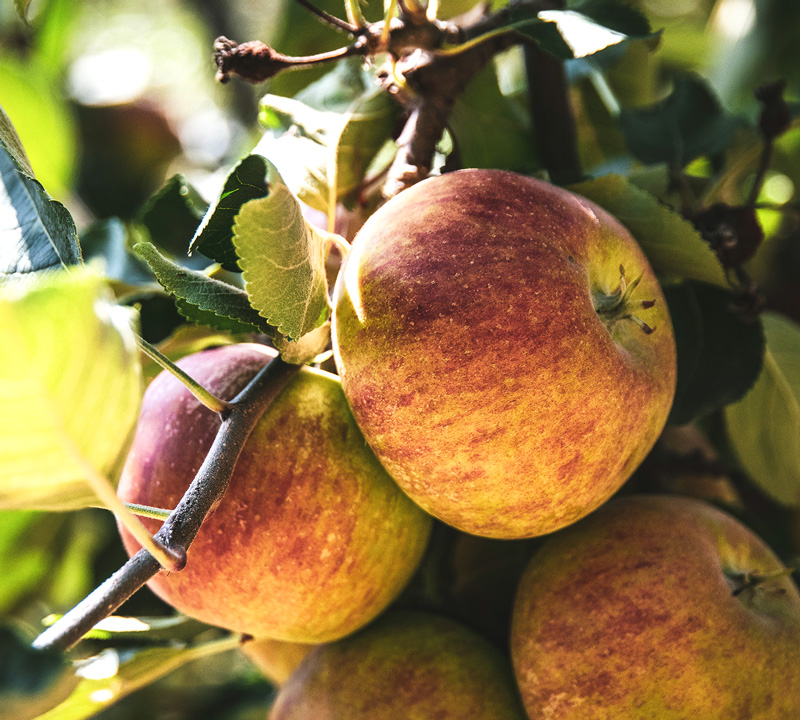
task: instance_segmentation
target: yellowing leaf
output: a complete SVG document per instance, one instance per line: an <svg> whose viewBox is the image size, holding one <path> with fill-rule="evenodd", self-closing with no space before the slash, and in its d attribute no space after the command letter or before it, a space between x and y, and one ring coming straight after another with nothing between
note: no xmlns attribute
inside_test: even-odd
<svg viewBox="0 0 800 720"><path fill-rule="evenodd" d="M136 419L141 393L141 380L137 349L129 311L116 305L101 277L88 268L73 268L37 278L36 284L22 280L7 280L0 288L0 396L4 406L0 418L0 508L65 510L98 503L87 481L87 465L107 477L115 467Z"/></svg>
<svg viewBox="0 0 800 720"><path fill-rule="evenodd" d="M788 320L777 315L766 313L762 318L767 342L763 369L753 388L742 400L726 409L728 433L735 452L745 469L761 489L777 501L787 506L800 507L800 327Z"/></svg>

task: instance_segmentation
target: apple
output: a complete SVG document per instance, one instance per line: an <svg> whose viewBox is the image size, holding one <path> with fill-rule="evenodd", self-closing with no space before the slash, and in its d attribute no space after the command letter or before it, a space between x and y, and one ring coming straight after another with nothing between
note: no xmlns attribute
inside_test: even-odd
<svg viewBox="0 0 800 720"><path fill-rule="evenodd" d="M260 418L243 449L227 491L218 507L206 520L189 550L186 569L177 573L162 572L148 584L155 593L183 613L203 621L248 634L291 642L318 643L347 635L376 616L401 592L422 558L432 523L397 487L368 448L349 411L336 376L304 367ZM151 383L145 394L133 444L122 473L118 493L125 502L168 508L176 506L201 464L220 425L218 416L200 404L177 379L164 371ZM177 365L219 397L230 400L276 353L256 344L239 344L207 350L181 359ZM123 530L125 548L133 555L140 546ZM159 524L148 520L151 531Z"/></svg>
<svg viewBox="0 0 800 720"><path fill-rule="evenodd" d="M525 571L516 598L511 631L512 655L518 682L530 720L690 720L783 720L800 717L800 594L777 558L761 539L727 513L694 498L659 496L630 496L607 504L588 518L550 538Z"/></svg>
<svg viewBox="0 0 800 720"><path fill-rule="evenodd" d="M370 625L351 637L313 649L280 691L268 720L463 720L470 718L485 720L524 720L525 716L506 655L478 634L453 620L422 611L391 610Z"/></svg>
<svg viewBox="0 0 800 720"><path fill-rule="evenodd" d="M442 521L472 534L509 539L542 535L572 523L607 501L642 461L663 429L672 402L676 374L675 343L667 307L653 272L637 243L619 222L588 200L544 182L509 172L490 170L463 170L423 181L393 198L367 220L356 238L336 285L333 330L335 359L346 396L364 436L387 470L415 502Z"/></svg>
<svg viewBox="0 0 800 720"><path fill-rule="evenodd" d="M312 649L317 646L311 644L286 642L267 638L253 639L246 640L241 646L241 651L261 672L273 685L277 686L283 684L297 668Z"/></svg>

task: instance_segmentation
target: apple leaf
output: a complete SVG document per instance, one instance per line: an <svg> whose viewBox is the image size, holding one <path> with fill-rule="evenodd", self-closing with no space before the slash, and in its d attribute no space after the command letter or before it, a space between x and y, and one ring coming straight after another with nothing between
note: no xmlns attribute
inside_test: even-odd
<svg viewBox="0 0 800 720"><path fill-rule="evenodd" d="M507 28L513 29L535 41L542 49L564 60L584 58L626 41L657 37L652 31L646 18L634 8L609 0L580 0L571 3L567 9L545 10L530 18L530 10L523 6L508 13L510 22Z"/></svg>
<svg viewBox="0 0 800 720"><path fill-rule="evenodd" d="M268 193L266 166L264 158L258 155L249 155L241 160L227 176L219 197L209 208L190 245L190 252L196 250L219 263L226 270L236 272L241 270L232 240L234 219L243 205L251 200L265 197Z"/></svg>
<svg viewBox="0 0 800 720"><path fill-rule="evenodd" d="M147 201L140 214L140 221L147 230L153 243L159 248L178 258L184 258L181 264L187 264L189 247L197 229L208 209L208 204L200 196L196 189L182 175L178 174L171 177L161 189ZM198 258L190 265L195 265L203 260Z"/></svg>
<svg viewBox="0 0 800 720"><path fill-rule="evenodd" d="M726 408L726 418L728 433L733 448L744 468L761 489L779 503L793 507L800 507L800 326L776 314L766 312L762 317L766 339L766 349L763 368L755 385L741 401Z"/></svg>
<svg viewBox="0 0 800 720"><path fill-rule="evenodd" d="M62 653L54 650L41 651L31 648L30 640L15 629L6 625L0 627L0 698L0 718L7 720L31 720L62 700L76 684L68 661Z"/></svg>
<svg viewBox="0 0 800 720"><path fill-rule="evenodd" d="M128 286L143 286L155 282L153 275L146 263L132 253L129 248L128 231L125 225L119 218L113 217L95 221L81 233L80 242L85 261L90 262L95 259L102 259L105 277Z"/></svg>
<svg viewBox="0 0 800 720"><path fill-rule="evenodd" d="M68 210L61 204L51 199L40 184L19 163L19 151L7 148L4 137L0 145L0 226L3 230L3 238L0 244L0 274L23 274L82 263L74 222Z"/></svg>
<svg viewBox="0 0 800 720"><path fill-rule="evenodd" d="M649 193L635 186L627 179L618 175L607 175L602 177L572 185L569 189L591 200L614 216L627 227L644 251L657 274L666 277L675 277L696 280L727 287L724 271L716 256L691 223L686 220Z"/></svg>
<svg viewBox="0 0 800 720"><path fill-rule="evenodd" d="M662 101L650 107L623 109L619 118L621 128L631 153L645 164L665 163L682 168L697 157L716 154L724 150L733 140L736 132L742 125L742 121L724 110L707 82L698 76L688 74L677 77L672 93Z"/></svg>
<svg viewBox="0 0 800 720"><path fill-rule="evenodd" d="M0 416L0 508L68 510L99 502L87 482L86 465L106 476L117 466L118 457L126 449L128 437L136 420L141 393L141 378L136 341L131 322L131 310L116 305L102 278L89 268L79 267L42 276L35 285L18 278L8 279L0 288L0 395L3 399L3 412Z"/></svg>
<svg viewBox="0 0 800 720"><path fill-rule="evenodd" d="M270 192L267 197L251 201L243 206L236 218L234 228L234 242L243 272L247 292L254 308L283 335L296 340L323 323L328 314L325 262L326 246L329 235L306 222L302 216L300 204L282 180L276 169L270 165L268 170Z"/></svg>
<svg viewBox="0 0 800 720"><path fill-rule="evenodd" d="M78 682L71 694L54 708L39 716L37 720L81 720L99 712L138 689L146 686L189 662L234 649L240 644L239 636L227 636L204 642L186 643L172 642L166 646L125 649L108 648L91 658L78 662L75 674L78 678Z"/></svg>
<svg viewBox="0 0 800 720"><path fill-rule="evenodd" d="M527 118L521 108L516 105L515 101L502 95L494 68L490 65L485 68L468 84L466 89L456 100L449 121L449 128L455 140L461 167L506 169L521 172L532 170L535 162L536 152Z"/></svg>
<svg viewBox="0 0 800 720"><path fill-rule="evenodd" d="M34 173L31 165L21 141L11 120L1 105L0 107L0 145L4 146L6 150L11 156L18 166L20 170L31 178L34 178Z"/></svg>
<svg viewBox="0 0 800 720"><path fill-rule="evenodd" d="M677 389L669 420L673 424L685 424L742 398L756 381L763 365L764 349L764 335L761 323L746 321L732 309L733 298L730 292L717 287L691 281L665 287L664 291L675 332L678 362Z"/></svg>
<svg viewBox="0 0 800 720"><path fill-rule="evenodd" d="M273 336L276 330L251 306L247 293L243 290L199 272L184 268L169 260L159 253L155 246L147 242L139 242L134 247L134 251L149 264L159 282L167 291L175 297L180 312L193 322L229 332L247 332L260 331Z"/></svg>
<svg viewBox="0 0 800 720"><path fill-rule="evenodd" d="M332 205L360 187L369 164L392 134L398 111L397 105L376 83L370 74L362 70L360 59L355 58L341 63L331 72L293 98L267 94L260 103L259 120L273 132L266 133L254 151L263 155L275 165L288 186L301 201L322 212L328 213Z"/></svg>

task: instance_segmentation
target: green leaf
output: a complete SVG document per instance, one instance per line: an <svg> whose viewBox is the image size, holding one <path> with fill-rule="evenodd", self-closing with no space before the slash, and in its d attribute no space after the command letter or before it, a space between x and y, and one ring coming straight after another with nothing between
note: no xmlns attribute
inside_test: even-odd
<svg viewBox="0 0 800 720"><path fill-rule="evenodd" d="M273 336L276 330L261 317L251 304L245 291L196 271L188 270L165 258L151 243L141 242L134 246L134 251L148 263L163 287L177 299L178 308L186 317L194 322L230 332L252 332L257 330Z"/></svg>
<svg viewBox="0 0 800 720"><path fill-rule="evenodd" d="M776 314L766 313L762 317L766 339L766 349L763 369L755 385L742 400L726 409L726 419L729 437L734 450L744 468L763 491L779 503L793 507L800 507L800 326Z"/></svg>
<svg viewBox="0 0 800 720"><path fill-rule="evenodd" d="M264 158L258 155L249 155L240 161L229 174L226 179L217 201L210 206L190 245L190 252L196 250L219 263L225 269L231 271L240 271L237 254L232 242L234 219L243 205L251 200L264 197L268 194L266 164Z"/></svg>
<svg viewBox="0 0 800 720"><path fill-rule="evenodd" d="M24 274L46 269L79 264L81 259L74 223L70 214L64 206L50 198L39 183L20 168L15 157L4 144L0 144L0 226L2 233L0 244L0 275Z"/></svg>
<svg viewBox="0 0 800 720"><path fill-rule="evenodd" d="M674 424L685 424L708 414L743 397L756 381L763 365L764 349L764 333L760 321L746 321L732 309L733 297L731 293L721 288L691 281L663 288L675 331L678 363L677 391L668 422Z"/></svg>
<svg viewBox="0 0 800 720"><path fill-rule="evenodd" d="M269 166L270 195L247 203L237 216L234 228L234 241L243 271L248 296L254 308L283 335L296 340L320 325L326 319L328 312L325 261L328 234L311 226L302 216L300 205L274 167Z"/></svg>
<svg viewBox="0 0 800 720"><path fill-rule="evenodd" d="M684 167L697 157L716 154L724 150L733 140L736 132L742 125L742 121L724 110L706 81L698 76L686 74L677 78L672 93L664 100L648 108L623 109L619 119L622 130L631 153L638 159L647 164L666 163L672 166Z"/></svg>
<svg viewBox="0 0 800 720"><path fill-rule="evenodd" d="M356 58L350 61L339 63L336 69L305 90L296 99L267 94L260 103L259 120L274 132L265 135L254 151L262 155L275 165L288 186L300 200L322 212L328 213L335 201L342 199L360 187L369 164L392 134L398 113L397 105L360 66L360 61ZM335 197L331 196L331 188L335 188Z"/></svg>
<svg viewBox="0 0 800 720"><path fill-rule="evenodd" d="M93 270L81 267L43 276L36 285L12 278L0 287L0 396L3 400L3 411L0 415L0 509L37 509L68 510L98 502L87 481L87 464L106 477L115 468L136 420L141 393L140 365L130 310L116 305L102 278Z"/></svg>
<svg viewBox="0 0 800 720"><path fill-rule="evenodd" d="M64 699L77 683L64 656L58 651L40 651L32 649L28 638L23 637L21 633L7 626L1 626L0 631L0 720L31 720Z"/></svg>
<svg viewBox="0 0 800 720"><path fill-rule="evenodd" d="M572 185L569 189L588 198L613 215L625 225L643 249L656 272L665 277L686 278L723 286L727 286L724 270L713 252L690 223L644 190L638 188L625 178L617 175L607 175L602 177Z"/></svg>
<svg viewBox="0 0 800 720"><path fill-rule="evenodd" d="M1 105L0 105L0 143L11 156L21 170L30 177L33 178L34 174L28 158L21 141L11 120Z"/></svg>
<svg viewBox="0 0 800 720"><path fill-rule="evenodd" d="M208 205L183 175L177 174L170 178L160 191L149 199L140 213L140 220L149 233L152 242L159 248L176 257L187 257L190 245L202 220L208 209Z"/></svg>
<svg viewBox="0 0 800 720"><path fill-rule="evenodd" d="M530 17L530 10L524 7L509 14L510 22L508 28L513 29L535 41L542 49L564 60L588 57L608 48L630 40L638 40L655 37L646 18L634 9L609 0L584 0L570 4L569 9L540 11L536 17Z"/></svg>
<svg viewBox="0 0 800 720"><path fill-rule="evenodd" d="M80 662L76 672L79 682L69 697L48 712L40 716L38 720L81 720L97 713L138 689L146 686L189 662L236 648L241 642L236 635L210 641L191 644L172 644L166 647L142 648L127 650L106 649L96 656Z"/></svg>
<svg viewBox="0 0 800 720"><path fill-rule="evenodd" d="M130 250L129 245L127 228L119 218L113 217L96 221L86 228L81 235L80 242L84 257L87 262L94 260L102 260L105 277L127 286L145 286L154 283L154 278L147 265Z"/></svg>
<svg viewBox="0 0 800 720"><path fill-rule="evenodd" d="M461 167L503 169L521 172L533 170L535 165L536 151L528 120L521 108L512 100L502 95L494 68L491 64L480 72L469 84L456 101L449 119L449 127L454 137Z"/></svg>

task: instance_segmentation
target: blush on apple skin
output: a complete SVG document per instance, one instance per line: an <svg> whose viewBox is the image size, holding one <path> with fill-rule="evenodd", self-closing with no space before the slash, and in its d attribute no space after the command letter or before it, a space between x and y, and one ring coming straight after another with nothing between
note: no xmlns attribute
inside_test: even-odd
<svg viewBox="0 0 800 720"><path fill-rule="evenodd" d="M225 497L205 522L189 550L186 568L179 573L161 573L148 584L155 593L182 612L200 620L256 636L303 643L323 642L346 635L375 617L400 593L418 565L427 543L431 520L401 492L369 450L350 413L336 376L304 367L277 398L256 425L241 454ZM172 509L177 504L199 468L219 427L219 417L201 405L178 380L164 372L151 383L145 394L136 435L119 484L119 496L127 502ZM217 396L229 401L276 354L265 346L244 344L216 348L181 359L177 364ZM123 529L123 540L130 555L139 550L138 543ZM160 526L153 520L145 521L152 532Z"/></svg>
<svg viewBox="0 0 800 720"><path fill-rule="evenodd" d="M541 181L502 171L465 170L426 180L394 198L371 217L357 236L335 292L334 351L343 387L360 428L383 464L412 499L439 519L469 533L500 538L521 538L544 534L574 522L608 500L641 462L662 430L672 402L676 372L674 335L661 289L639 246L615 219L585 199ZM636 318L604 322L594 305L607 300L620 285L621 266L629 284L642 277L627 301Z"/></svg>
<svg viewBox="0 0 800 720"><path fill-rule="evenodd" d="M518 589L511 631L513 660L519 684L530 720L633 720L701 718L705 720L783 720L800 717L800 594L790 578L782 576L734 595L745 572L779 572L783 566L762 540L728 514L701 501L673 496L630 496L610 502L589 517L549 539L528 566Z"/></svg>
<svg viewBox="0 0 800 720"><path fill-rule="evenodd" d="M478 634L453 620L422 611L390 610L363 630L347 638L312 650L281 690L269 716L270 720L523 720L525 716L508 659L499 649Z"/></svg>

